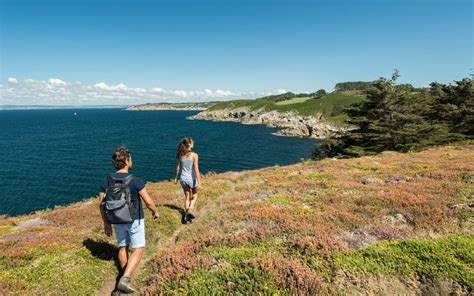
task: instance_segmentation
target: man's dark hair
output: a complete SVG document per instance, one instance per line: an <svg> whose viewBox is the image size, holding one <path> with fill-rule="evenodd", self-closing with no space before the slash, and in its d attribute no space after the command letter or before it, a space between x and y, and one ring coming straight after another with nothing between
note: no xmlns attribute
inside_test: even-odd
<svg viewBox="0 0 474 296"><path fill-rule="evenodd" d="M114 166L118 171L126 166L126 160L130 158L131 157L131 153L128 149L128 148L124 146L119 146L121 147L117 147L112 156L112 162Z"/></svg>

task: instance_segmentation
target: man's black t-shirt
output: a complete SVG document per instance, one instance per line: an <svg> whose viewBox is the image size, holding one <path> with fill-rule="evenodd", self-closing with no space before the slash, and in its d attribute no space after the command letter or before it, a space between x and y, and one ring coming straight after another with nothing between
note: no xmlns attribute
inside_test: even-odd
<svg viewBox="0 0 474 296"><path fill-rule="evenodd" d="M136 220L144 218L144 214L139 195L139 191L141 191L145 186L144 181L140 178L135 176L133 180L130 184L131 201L134 205L137 211L135 217ZM110 176L117 179L123 179L130 175L129 173L114 173ZM100 192L105 192L108 185L108 181L106 176L102 182L100 186Z"/></svg>

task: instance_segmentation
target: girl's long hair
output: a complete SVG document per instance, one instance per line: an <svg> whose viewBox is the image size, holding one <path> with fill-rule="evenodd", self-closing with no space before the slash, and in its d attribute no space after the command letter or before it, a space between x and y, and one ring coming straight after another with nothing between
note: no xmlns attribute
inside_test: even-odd
<svg viewBox="0 0 474 296"><path fill-rule="evenodd" d="M190 146L193 142L193 140L191 138L187 137L181 140L178 146L176 157L178 160L188 152L190 151Z"/></svg>

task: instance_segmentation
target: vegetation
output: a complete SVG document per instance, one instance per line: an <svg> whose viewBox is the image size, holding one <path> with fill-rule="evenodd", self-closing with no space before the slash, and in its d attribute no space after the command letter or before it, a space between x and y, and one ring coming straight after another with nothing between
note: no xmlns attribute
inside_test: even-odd
<svg viewBox="0 0 474 296"><path fill-rule="evenodd" d="M374 294L451 294L473 293L473 237L474 218L472 207L473 192L474 146L469 142L462 145L430 149L419 153L400 154L395 152L385 152L376 156L338 160L307 161L287 167L274 167L238 173L208 174L203 178L203 187L195 213L197 217L191 225L180 224L182 200L180 187L171 182L148 183L147 188L159 207L161 219L155 223L146 215L147 251L134 282L143 293L158 294L308 294L348 294L364 292ZM103 235L95 198L84 202L20 217L3 217L0 221L0 294L93 294L102 287L102 283L117 274L115 241Z"/></svg>
<svg viewBox="0 0 474 296"><path fill-rule="evenodd" d="M468 234L473 220L472 210L465 219L458 216L473 197L466 197L464 189L472 181L464 175L473 169L471 145L428 150L418 154L385 153L380 156L336 161L307 162L288 167L271 168L250 172L222 174L206 178L207 185L216 188L228 183L226 193L216 200L217 204L203 205L206 219L197 219L174 246L150 260L150 276L145 292L152 293L204 294L208 293L235 294L342 294L355 292L360 286L377 294L386 293L414 294L424 292L468 293L472 291L474 281L472 269L474 236ZM217 176L221 185L214 184ZM394 282L398 283L397 288L389 284Z"/></svg>
<svg viewBox="0 0 474 296"><path fill-rule="evenodd" d="M362 101L365 97L361 95L347 95L340 93L330 93L318 99L309 99L308 93L301 97L295 97L285 100L277 101L264 99L250 100L238 100L222 102L219 102L207 109L209 110L232 109L242 107L247 107L253 110L263 109L267 111L271 111L274 110L279 112L294 111L302 115L310 115L318 118L323 117L327 119L341 120L346 117L340 117L343 113L344 108L352 104Z"/></svg>
<svg viewBox="0 0 474 296"><path fill-rule="evenodd" d="M315 158L342 156L350 157L375 154L387 150L393 150L402 152L415 151L430 146L443 144L466 139L472 139L474 135L474 85L472 80L468 78L458 81L453 85L447 85L436 83L432 83L429 90L420 92L413 92L411 88L406 85L397 85L395 82L398 77L398 71L391 80L382 78L372 83L366 91L366 99L342 111L348 114L347 123L357 128L352 130L338 134L316 149L314 154Z"/></svg>
<svg viewBox="0 0 474 296"><path fill-rule="evenodd" d="M308 96L309 97L297 97L287 100L283 101L279 101L274 104L276 105L287 105L303 103L312 98Z"/></svg>
<svg viewBox="0 0 474 296"><path fill-rule="evenodd" d="M276 95L272 95L259 98L256 100L264 100L278 102L288 100L295 98L307 97L310 95L303 93L299 94L295 94L291 92L287 92L285 93Z"/></svg>
<svg viewBox="0 0 474 296"><path fill-rule="evenodd" d="M335 86L335 90L338 91L343 91L362 90L367 90L371 85L372 87L373 82L355 81L351 82L341 82L336 84Z"/></svg>
<svg viewBox="0 0 474 296"><path fill-rule="evenodd" d="M438 239L426 240L410 239L402 241L394 241L390 242L384 241L367 247L360 250L349 252L337 252L332 259L336 269L341 268L347 269L356 272L368 272L374 274L413 276L421 278L438 277L455 279L455 281L466 287L471 291L474 291L474 272L470 266L474 261L474 239L472 235L461 236L459 235L449 235Z"/></svg>
<svg viewBox="0 0 474 296"><path fill-rule="evenodd" d="M310 93L310 97L314 99L318 99L323 97L327 94L325 90L323 89L321 89L317 91L311 94Z"/></svg>

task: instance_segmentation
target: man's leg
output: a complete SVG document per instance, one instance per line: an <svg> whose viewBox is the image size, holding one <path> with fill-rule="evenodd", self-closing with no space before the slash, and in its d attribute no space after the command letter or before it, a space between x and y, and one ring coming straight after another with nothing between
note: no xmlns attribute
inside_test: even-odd
<svg viewBox="0 0 474 296"><path fill-rule="evenodd" d="M144 247L139 248L135 249L134 249L131 254L126 265L126 268L124 272L124 276L131 276L137 267L140 261L144 251Z"/></svg>
<svg viewBox="0 0 474 296"><path fill-rule="evenodd" d="M124 272L127 265L128 257L128 251L126 246L121 246L123 247L119 247L119 251L118 256L119 262L121 269L122 274Z"/></svg>
<svg viewBox="0 0 474 296"><path fill-rule="evenodd" d="M128 245L130 242L128 232L129 228L127 225L123 224L116 224L118 225L114 225L115 229L115 233L119 250L118 253L118 258L121 269L120 275L123 274L124 270L125 270L128 259Z"/></svg>
<svg viewBox="0 0 474 296"><path fill-rule="evenodd" d="M131 285L131 277L133 273L137 267L140 261L144 251L145 243L145 222L143 218L139 220L135 220L130 228L129 235L130 242L133 249L133 251L128 257L123 276L121 278L118 283L117 288L121 291L127 293L131 293L136 292L135 288Z"/></svg>

